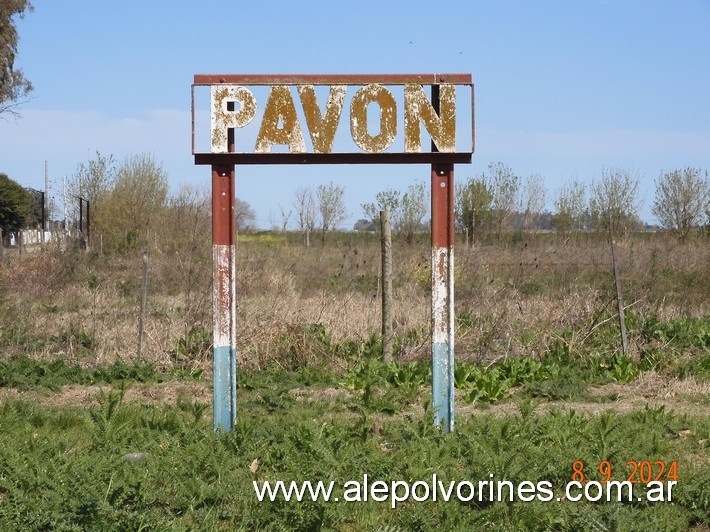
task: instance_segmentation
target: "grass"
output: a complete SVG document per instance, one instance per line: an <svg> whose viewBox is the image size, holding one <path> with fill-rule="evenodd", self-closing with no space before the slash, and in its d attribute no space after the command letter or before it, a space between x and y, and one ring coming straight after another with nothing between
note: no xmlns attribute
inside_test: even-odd
<svg viewBox="0 0 710 532"><path fill-rule="evenodd" d="M704 485L708 482L707 441L710 434L708 419L649 407L628 413L609 412L599 416L582 415L560 408L538 416L523 401L517 415L499 416L484 414L459 419L455 434L446 436L433 428L427 412L401 415L402 407L379 420L379 430L373 430L372 408L355 415L336 398L305 401L274 389L274 382L284 383L282 377L254 380L240 398L240 418L235 432L215 437L210 423L197 406L182 398L174 404L150 405L123 402L121 388L106 395L91 409L47 408L8 398L0 407L0 529L261 529L265 528L308 529L454 529L493 526L500 530L541 529L584 530L593 525L600 529L682 530L703 526L710 505ZM678 461L679 479L673 503L600 504L561 502L401 503L396 512L385 503L257 502L252 486L252 480L318 480L344 482L368 477L385 481L430 479L433 474L448 481L489 479L489 475L514 482L549 480L559 496L561 486L570 479L574 460L583 460L594 479L594 465L609 459L618 478L628 476L627 460L638 459ZM132 453L142 453L143 459L127 460ZM256 459L258 471L249 469Z"/></svg>
<svg viewBox="0 0 710 532"><path fill-rule="evenodd" d="M629 411L614 411L615 396L599 399L612 405L597 415L577 413L558 399L585 399L588 386L620 381L618 365L644 372L637 363L616 357L584 359L560 344L538 361L531 358L511 358L488 365L461 362L454 370L460 409L467 404L477 407L503 402L512 406L503 414L478 408L475 415L458 414L455 434L445 435L432 425L428 399L429 365L421 363L384 363L370 353L343 373L321 366L239 371L239 418L235 432L214 435L208 405L179 394L172 403L126 402L125 395L132 385L176 379L148 365L128 366L124 363L91 370L57 360L48 363L17 355L0 365L0 389L14 387L26 392L0 401L0 529L275 529L410 529L494 527L498 529L617 530L681 530L705 527L710 502L705 486L710 476L707 451L710 427L708 415L675 412L663 406L638 406ZM338 486L367 474L372 480L429 480L433 474L447 482L498 479L514 482L551 481L557 497L572 474L572 464L580 459L592 479L600 462L609 461L619 481L630 474L629 460L678 461L679 479L672 503L491 502L402 502L395 512L386 503L257 502L252 480L336 481ZM27 399L33 391L60 390L63 385L99 383L111 385L98 393L90 407L43 406ZM579 383L583 388L566 394L570 383ZM327 345L327 335L321 328L316 335Z"/></svg>
<svg viewBox="0 0 710 532"><path fill-rule="evenodd" d="M160 374L152 364L146 363L134 363L129 365L119 359L109 366L95 368L90 370L78 365L67 364L64 360L56 359L50 361L36 360L24 355L15 355L4 361L0 361L0 388L5 387L26 390L38 388L43 388L54 391L60 391L62 386L69 384L111 384L123 381L154 383L164 379L164 375Z"/></svg>
<svg viewBox="0 0 710 532"><path fill-rule="evenodd" d="M378 307L379 243L375 234L333 234L305 249L298 234L253 233L239 236L238 279L239 421L234 433L214 436L210 417L211 349L211 254L208 237L187 249L178 241L151 251L144 358L135 359L141 268L141 256L45 252L7 261L0 271L0 530L183 529L473 529L489 526L503 530L702 530L708 528L708 385L710 378L710 300L707 295L709 249L702 240L678 248L660 235L640 234L619 245L630 351L625 356L620 350L607 245L592 235L581 235L572 245L553 235L533 235L456 250L456 432L446 436L433 427L430 407L429 316L429 243L423 236L410 245L395 241L395 362L381 363ZM603 459L623 478L629 460L679 461L679 480L673 503L469 502L403 503L393 512L386 503L256 502L252 480L358 480L365 474L381 480L470 480L550 480L557 494L579 459L592 476ZM72 405L77 387L92 396L80 407Z"/></svg>

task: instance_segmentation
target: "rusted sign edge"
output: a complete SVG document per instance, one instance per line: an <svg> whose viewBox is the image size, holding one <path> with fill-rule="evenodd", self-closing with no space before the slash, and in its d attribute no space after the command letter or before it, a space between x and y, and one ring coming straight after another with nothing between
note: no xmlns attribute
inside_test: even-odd
<svg viewBox="0 0 710 532"><path fill-rule="evenodd" d="M195 127L196 123L195 112L195 86L194 83L191 87L191 146L192 154L195 155Z"/></svg>
<svg viewBox="0 0 710 532"><path fill-rule="evenodd" d="M471 155L475 150L475 103L474 98L475 100L474 92L475 94L474 86L471 82L470 86L471 90L471 150L470 148ZM194 141L194 128L193 130L193 143Z"/></svg>
<svg viewBox="0 0 710 532"><path fill-rule="evenodd" d="M300 84L321 85L367 85L373 83L385 85L401 85L410 84L433 85L445 83L459 85L472 85L472 79L471 74L330 74L326 75L298 74L194 74L194 85L235 84L256 86L261 85L296 85Z"/></svg>
<svg viewBox="0 0 710 532"><path fill-rule="evenodd" d="M224 154L198 153L194 154L196 165L247 165L270 164L422 164L426 163L433 164L459 163L467 164L472 162L472 152L420 152L418 153L299 153L295 154L287 153L228 153Z"/></svg>

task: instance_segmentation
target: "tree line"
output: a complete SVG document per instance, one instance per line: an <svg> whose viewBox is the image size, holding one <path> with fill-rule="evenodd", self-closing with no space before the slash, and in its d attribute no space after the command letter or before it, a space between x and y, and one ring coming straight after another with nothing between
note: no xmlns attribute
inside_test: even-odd
<svg viewBox="0 0 710 532"><path fill-rule="evenodd" d="M466 230L474 241L491 234L498 240L505 232L535 229L553 229L567 234L585 230L598 230L613 236L620 236L630 230L644 228L638 215L640 207L638 174L625 169L603 168L600 178L588 185L576 178L572 178L561 187L552 199L554 209L552 213L544 211L547 199L547 191L540 175L533 175L524 180L502 163L488 165L487 171L462 183L456 190L456 220L460 229ZM710 224L710 181L707 171L688 167L662 173L655 181L655 194L651 210L661 227L673 233L681 240L685 240L693 228Z"/></svg>
<svg viewBox="0 0 710 532"><path fill-rule="evenodd" d="M537 230L552 230L567 234L595 230L617 238L630 230L645 229L640 217L639 178L635 172L617 168L603 168L600 178L588 184L575 177L566 182L551 198L542 176L535 174L523 178L502 162L489 164L486 170L457 184L455 191L455 221L457 231L464 232L471 241L500 240L510 233ZM651 210L662 228L685 240L693 229L710 224L710 181L707 170L688 167L662 173L655 181L655 194ZM424 183L414 182L404 192L391 188L377 192L374 201L361 204L363 216L352 226L355 231L379 231L379 212L387 210L391 215L393 226L407 241L411 241L415 233L429 230L429 189ZM296 221L296 229L306 235L318 228L324 236L346 218L343 187L331 184L318 186L316 194L309 188L299 188L289 209L281 208L281 224L272 223L275 229L286 231L293 217ZM552 212L545 210L549 199L554 208Z"/></svg>
<svg viewBox="0 0 710 532"><path fill-rule="evenodd" d="M465 232L471 242L501 240L509 233L543 229L569 234L594 229L618 237L630 230L644 228L639 216L639 178L634 172L613 168L602 170L600 178L589 185L573 177L552 196L553 212L545 210L549 197L543 178L537 174L522 178L503 162L488 165L486 170L457 184L455 191L455 220L458 231ZM85 199L90 206L92 231L101 235L105 249L120 251L145 248L151 236L155 242L172 239L166 233L182 225L185 212L208 230L211 205L208 191L185 187L170 196L166 173L161 164L148 154L133 155L120 161L97 152L95 158L79 165L68 183L68 197ZM710 179L707 171L687 167L664 172L656 180L652 211L661 226L683 242L694 228L710 224ZM344 187L331 183L316 188L302 187L296 189L292 204L287 208L281 207L281 223L275 227L282 231L294 226L309 244L311 234L317 232L323 241L347 219ZM417 232L428 231L429 191L425 183L415 181L404 192L391 188L378 192L373 202L361 204L363 216L353 227L359 231L377 231L379 226L379 211L390 211L393 227L409 242ZM26 227L38 226L42 218L42 192L29 188L24 188L4 174L0 174L0 227L5 235ZM256 220L254 209L245 201L236 199L236 225L239 232L253 228ZM77 219L78 204L72 201L68 217Z"/></svg>
<svg viewBox="0 0 710 532"><path fill-rule="evenodd" d="M500 240L508 233L535 230L553 230L569 234L587 230L598 230L616 238L631 230L644 229L644 224L640 219L639 176L630 170L614 168L603 169L600 178L588 185L576 178L570 179L550 199L543 179L538 173L521 178L506 164L499 162L488 165L485 171L456 185L455 194L455 221L457 230L466 233L472 242L488 239ZM693 229L710 223L710 181L707 171L688 167L662 173L655 181L655 194L651 210L661 227L677 236L679 240L684 241ZM392 214L395 228L410 239L413 232L428 228L423 222L427 211L428 192L422 183L414 183L403 196L398 190L388 189L377 194L375 202L361 205L365 216L355 224L355 230L377 230L379 211L388 209ZM553 213L546 210L547 200L552 199Z"/></svg>
<svg viewBox="0 0 710 532"><path fill-rule="evenodd" d="M171 233L182 226L187 233L192 229L184 225L189 219L193 225L201 227L202 236L209 235L211 201L206 191L186 186L173 195L169 194L168 177L162 165L149 154L132 155L119 162L112 156L105 156L97 152L95 158L79 164L67 183L66 198L67 220L58 220L71 227L80 216L79 197L91 210L91 232L100 236L103 248L108 251L124 252L172 241ZM4 236L29 227L39 227L42 219L42 193L22 186L4 174L0 174L0 226ZM255 219L254 209L246 202L237 199L236 220L237 228L243 230L253 226ZM46 212L46 221L57 222L57 213Z"/></svg>

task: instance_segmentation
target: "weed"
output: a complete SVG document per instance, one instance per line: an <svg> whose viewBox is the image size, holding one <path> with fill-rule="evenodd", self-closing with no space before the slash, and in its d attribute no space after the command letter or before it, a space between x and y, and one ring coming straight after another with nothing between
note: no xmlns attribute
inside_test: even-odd
<svg viewBox="0 0 710 532"><path fill-rule="evenodd" d="M153 365L147 363L128 365L119 359L111 365L90 370L76 364L71 365L60 359L48 361L32 359L26 355L14 355L5 361L0 361L0 387L9 387L24 390L36 388L45 388L55 391L60 390L62 385L73 384L87 384L103 382L109 384L120 383L124 381L149 382L159 381L162 377Z"/></svg>
<svg viewBox="0 0 710 532"><path fill-rule="evenodd" d="M581 379L577 369L564 366L551 374L550 378L542 381L527 383L525 387L526 392L533 397L540 397L552 400L565 400L581 398L586 392L589 384L585 379Z"/></svg>
<svg viewBox="0 0 710 532"><path fill-rule="evenodd" d="M15 355L5 361L0 361L0 387L10 387L25 390L35 388L46 388L51 390L58 391L62 385L71 383L82 384L88 382L90 378L87 372L78 366L69 366L63 361L58 359L50 362L33 360L26 355Z"/></svg>
<svg viewBox="0 0 710 532"><path fill-rule="evenodd" d="M58 344L64 347L68 352L76 354L80 358L91 355L97 344L96 340L88 332L76 325L72 323L69 328L62 332L57 340Z"/></svg>
<svg viewBox="0 0 710 532"><path fill-rule="evenodd" d="M697 379L706 381L710 380L710 350L706 350L705 352L688 356L682 357L678 363L672 374L680 379L684 379L692 376Z"/></svg>
<svg viewBox="0 0 710 532"><path fill-rule="evenodd" d="M96 274L92 274L88 277L87 281L87 285L90 290L94 290L94 291L98 289L101 283L101 281L97 275Z"/></svg>
<svg viewBox="0 0 710 532"><path fill-rule="evenodd" d="M503 377L509 381L511 386L518 386L525 383L544 379L549 376L549 368L530 357L521 357L517 358L509 358L497 366Z"/></svg>
<svg viewBox="0 0 710 532"><path fill-rule="evenodd" d="M640 371L660 371L664 369L666 365L665 358L660 349L656 348L647 348L639 352L639 367Z"/></svg>
<svg viewBox="0 0 710 532"><path fill-rule="evenodd" d="M639 375L639 368L632 360L630 356L617 352L608 358L608 368L614 380L618 382L625 383L633 381Z"/></svg>
<svg viewBox="0 0 710 532"><path fill-rule="evenodd" d="M171 358L175 364L174 368L179 368L187 371L190 376L199 377L203 371L199 366L210 356L212 349L212 333L201 326L197 325L189 329L186 335L178 339L174 348L170 353Z"/></svg>
<svg viewBox="0 0 710 532"><path fill-rule="evenodd" d="M639 360L618 353L619 333L614 313L607 243L596 235L582 233L568 245L555 234L517 235L496 242L491 234L457 253L457 349L454 382L460 397L482 407L512 396L521 414L458 416L455 434L447 435L432 425L428 347L430 340L430 250L424 234L412 244L396 240L394 322L396 363L382 363L376 295L379 243L376 235L332 234L326 244L304 248L298 235L287 233L240 233L237 282L239 298L239 418L235 432L214 437L207 405L181 396L174 404L140 405L125 401L126 387L133 382L160 382L172 376L197 377L208 367L212 332L201 325L210 321L209 210L197 217L189 243L167 239L157 226L151 257L152 276L144 362L125 362L119 355L133 350L141 255L126 247L123 255L98 256L79 252L29 254L20 261L7 260L0 273L0 388L57 390L66 384L112 383L91 409L50 408L5 398L0 403L0 529L433 529L478 529L493 524L502 529L701 529L707 526L707 420L655 407L589 417L547 405L535 412L536 399L581 399L593 384L633 381L645 370L704 382L710 378L710 322L707 317L708 247L704 239L667 253L663 234L632 234L629 247L619 246L624 287L634 305L626 311L629 339ZM593 470L603 456L622 474L629 459L680 460L684 477L672 505L547 504L527 503L410 504L398 513L376 504L256 503L250 488L253 479L346 480L367 473L374 479L423 479L435 472L440 478L487 479L491 472L517 481L545 479L559 487L570 478L570 463L580 459ZM150 453L154 459L129 464L119 457L136 452ZM615 401L614 393L597 400Z"/></svg>
<svg viewBox="0 0 710 532"><path fill-rule="evenodd" d="M187 399L182 395L178 395L176 401L176 405L181 412L187 413L191 414L195 423L199 423L205 413L211 406L207 403L203 403L196 401L191 401Z"/></svg>
<svg viewBox="0 0 710 532"><path fill-rule="evenodd" d="M504 377L498 368L493 368L481 373L477 375L475 381L469 382L466 386L466 392L463 396L467 402L474 404L479 401L492 403L502 400L507 394L510 385L510 381Z"/></svg>

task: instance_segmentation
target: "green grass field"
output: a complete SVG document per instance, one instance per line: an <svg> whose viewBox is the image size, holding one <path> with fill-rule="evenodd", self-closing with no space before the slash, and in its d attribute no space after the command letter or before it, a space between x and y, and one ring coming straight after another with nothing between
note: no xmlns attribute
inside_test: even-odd
<svg viewBox="0 0 710 532"><path fill-rule="evenodd" d="M599 364L594 375L584 365L569 363L563 370L553 356L539 364L524 358L486 368L473 364L457 367L459 414L454 435L434 429L428 407L428 367L424 364L384 364L368 356L344 374L321 369L244 371L240 377L238 428L230 434L214 435L210 417L209 382L162 374L149 366L120 365L93 371L57 362L44 363L17 356L0 365L0 529L106 530L243 529L429 530L433 528L455 529L491 526L501 530L701 530L707 527L710 423L706 384L675 394L671 401L634 395L634 384L620 385L614 365ZM551 482L557 499L574 472L573 462L583 461L589 478L601 480L597 465L606 460L612 465L613 480L625 480L632 472L627 461L677 463L677 482L671 502L495 502L491 501L401 502L393 510L388 502L257 501L252 481L335 481L340 485L364 476L388 482L430 480L433 474L447 482L489 480ZM564 402L544 390L565 389L566 378L577 382ZM81 401L76 401L78 388L87 391ZM127 460L132 453L143 453L139 460Z"/></svg>

